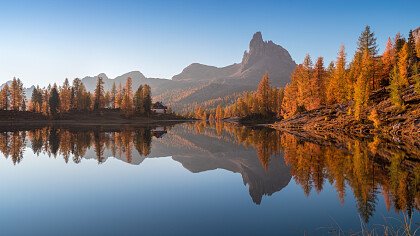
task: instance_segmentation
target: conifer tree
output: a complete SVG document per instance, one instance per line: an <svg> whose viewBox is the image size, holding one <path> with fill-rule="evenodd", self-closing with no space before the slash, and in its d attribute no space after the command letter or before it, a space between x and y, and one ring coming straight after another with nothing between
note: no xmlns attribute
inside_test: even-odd
<svg viewBox="0 0 420 236"><path fill-rule="evenodd" d="M399 75L401 80L401 84L402 86L406 86L410 83L408 81L408 77L409 55L409 50L408 45L409 44L405 43L399 53L398 60L398 67Z"/></svg>
<svg viewBox="0 0 420 236"><path fill-rule="evenodd" d="M0 109L3 110L8 110L9 108L9 96L10 92L9 89L9 85L6 83L3 87L1 91L0 98Z"/></svg>
<svg viewBox="0 0 420 236"><path fill-rule="evenodd" d="M378 51L376 42L376 38L373 31L371 31L370 26L366 26L364 31L363 31L359 37L358 42L358 51L360 52L364 52L364 50L368 50L371 57L375 57L377 55Z"/></svg>
<svg viewBox="0 0 420 236"><path fill-rule="evenodd" d="M338 55L335 68L333 77L335 81L334 88L336 91L337 101L340 103L346 101L349 87L347 83L346 82L346 55L344 45L341 45Z"/></svg>
<svg viewBox="0 0 420 236"><path fill-rule="evenodd" d="M266 73L263 77L258 86L257 93L256 93L259 104L262 109L262 113L266 116L269 112L269 101L270 87L270 83L268 74Z"/></svg>
<svg viewBox="0 0 420 236"><path fill-rule="evenodd" d="M401 92L402 79L398 70L397 66L394 66L393 70L391 74L390 81L390 96L391 100L393 103L397 108L401 108L402 107L404 103Z"/></svg>
<svg viewBox="0 0 420 236"><path fill-rule="evenodd" d="M121 107L125 114L127 116L131 115L133 111L133 103L132 84L132 80L129 76L126 81L125 87L123 95Z"/></svg>
<svg viewBox="0 0 420 236"><path fill-rule="evenodd" d="M395 64L395 49L390 38L388 38L388 39L385 50L382 57L383 69L382 77L385 78L386 81L389 81L389 76Z"/></svg>
<svg viewBox="0 0 420 236"><path fill-rule="evenodd" d="M415 40L413 35L413 31L411 29L409 32L409 36L407 40L408 54L408 75L411 76L415 74L411 71L413 70L413 66L416 66L417 64L418 58L417 60L416 45Z"/></svg>
<svg viewBox="0 0 420 236"><path fill-rule="evenodd" d="M144 104L143 89L143 85L140 85L136 92L134 96L134 107L136 112L140 114L144 114L145 113Z"/></svg>
<svg viewBox="0 0 420 236"><path fill-rule="evenodd" d="M54 85L51 91L51 94L49 99L49 103L50 113L54 116L56 115L60 106L60 98L57 89L56 85Z"/></svg>
<svg viewBox="0 0 420 236"><path fill-rule="evenodd" d="M111 104L111 108L114 108L112 109L116 108L115 106L116 102L117 92L116 86L114 81L112 86L111 93L111 100L110 98L111 102L110 100Z"/></svg>
<svg viewBox="0 0 420 236"><path fill-rule="evenodd" d="M372 70L372 59L368 49L365 49L365 50L363 54L362 66L362 70L357 80L355 85L354 98L354 115L356 120L360 120L361 119L361 115L363 108L367 106L369 95L369 88L368 83L370 76L371 78Z"/></svg>
<svg viewBox="0 0 420 236"><path fill-rule="evenodd" d="M60 89L60 109L59 107L60 112L66 112L70 110L71 106L71 90L69 82L67 78L66 78L64 82L62 87Z"/></svg>
<svg viewBox="0 0 420 236"><path fill-rule="evenodd" d="M103 85L104 83L102 78L100 77L98 77L96 86L94 94L94 110L102 109L104 106L104 90Z"/></svg>
<svg viewBox="0 0 420 236"><path fill-rule="evenodd" d="M313 93L313 97L315 105L314 107L316 108L320 106L321 105L325 104L325 99L326 101L325 94L325 86L326 80L325 82L326 70L325 72L323 57L318 57L314 67L314 79L312 85L311 83L311 88L314 92Z"/></svg>
<svg viewBox="0 0 420 236"><path fill-rule="evenodd" d="M151 113L152 101L151 87L147 84L146 83L143 87L143 98L144 98L143 102L144 110L146 114L150 114Z"/></svg>
<svg viewBox="0 0 420 236"><path fill-rule="evenodd" d="M215 118L217 121L221 121L223 118L223 110L220 104L219 104L216 109L216 113Z"/></svg>

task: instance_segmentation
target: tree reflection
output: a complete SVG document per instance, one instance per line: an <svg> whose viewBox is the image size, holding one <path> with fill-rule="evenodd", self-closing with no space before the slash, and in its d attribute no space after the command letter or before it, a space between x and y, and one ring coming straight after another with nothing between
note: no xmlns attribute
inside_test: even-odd
<svg viewBox="0 0 420 236"><path fill-rule="evenodd" d="M340 145L322 142L305 138L298 138L294 135L266 128L252 128L217 121L210 124L203 121L184 125L182 132L192 133L214 138L255 150L257 161L252 167L258 166L258 173L268 173L274 170L273 163L274 157L282 155L295 181L302 189L306 196L310 196L313 192L320 193L326 183L330 183L336 190L339 201L344 204L346 194L350 193L354 195L361 218L367 223L374 212L381 193L388 210L404 211L411 215L414 210L419 210L420 202L419 188L420 184L420 166L418 162L408 161L406 153L398 149L383 149L382 140L377 137L367 141L355 140L350 139L340 140ZM107 159L107 155L119 158L129 163L140 163L133 160L137 156L150 156L153 136L159 138L167 132L165 128L153 129L145 127L109 129L104 131L102 126L88 129L66 129L58 127L46 127L28 131L0 132L0 151L6 158L10 157L13 163L17 164L21 162L26 144L26 140L30 140L30 147L36 155L44 153L50 156L62 156L65 162L79 163L91 153L95 153L93 157L100 163L104 163ZM196 149L200 150L201 146L191 140L174 139L173 145L183 146L196 145ZM261 188L261 175L254 175L247 183L253 183L253 190ZM264 190L254 192L254 202L260 203L262 194L268 192ZM217 152L227 152L232 150L224 150L218 147ZM219 167L216 162L214 167L208 167L213 169ZM270 194L282 188L278 188Z"/></svg>

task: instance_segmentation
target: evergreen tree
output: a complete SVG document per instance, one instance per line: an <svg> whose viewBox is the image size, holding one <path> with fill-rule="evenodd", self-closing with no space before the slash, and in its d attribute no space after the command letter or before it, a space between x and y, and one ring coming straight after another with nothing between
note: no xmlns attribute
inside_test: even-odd
<svg viewBox="0 0 420 236"><path fill-rule="evenodd" d="M151 112L152 103L151 92L151 87L147 84L146 83L143 87L143 96L144 100L143 102L144 110L146 114L150 114Z"/></svg>
<svg viewBox="0 0 420 236"><path fill-rule="evenodd" d="M102 109L104 106L104 89L103 87L104 83L102 78L100 77L98 77L96 86L94 94L94 110Z"/></svg>
<svg viewBox="0 0 420 236"><path fill-rule="evenodd" d="M51 94L49 99L49 103L50 113L54 116L56 115L60 106L60 98L57 90L56 85L54 85L51 91Z"/></svg>
<svg viewBox="0 0 420 236"><path fill-rule="evenodd" d="M377 47L376 38L373 31L371 31L370 26L366 26L364 31L363 31L359 37L358 42L358 51L360 52L364 52L364 50L368 50L371 57L375 57L377 55L378 51Z"/></svg>
<svg viewBox="0 0 420 236"><path fill-rule="evenodd" d="M144 114L145 113L144 104L143 89L143 85L140 85L136 92L134 96L134 107L136 112L140 114Z"/></svg>

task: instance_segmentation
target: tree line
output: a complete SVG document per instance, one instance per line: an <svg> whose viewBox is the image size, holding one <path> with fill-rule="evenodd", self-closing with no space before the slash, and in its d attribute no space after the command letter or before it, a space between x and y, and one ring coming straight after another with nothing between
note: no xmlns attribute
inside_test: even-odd
<svg viewBox="0 0 420 236"><path fill-rule="evenodd" d="M347 112L354 115L355 120L360 120L362 115L362 110L368 106L369 96L375 91L379 89L388 88L390 92L390 96L392 101L397 108L404 108L404 102L402 98L402 90L411 84L415 84L415 91L420 94L420 78L418 69L420 65L420 42L416 43L412 31L410 31L408 39L404 38L398 33L392 41L389 37L384 51L382 55L378 55L378 46L376 42L376 37L368 25L361 34L358 40L358 46L351 61L348 64L344 44L340 47L336 61L331 63L325 69L323 57L318 57L314 66L309 54L307 54L302 64L298 65L292 74L291 79L291 83L285 87L284 98L282 104L282 115L287 118L295 114L300 111L317 109L325 105L342 104L350 101L352 105Z"/></svg>
<svg viewBox="0 0 420 236"><path fill-rule="evenodd" d="M88 91L82 81L78 78L74 79L71 86L67 78L64 82L62 86L57 86L54 82L53 86L49 85L45 88L36 87L33 91L32 95L29 101L26 100L25 92L22 82L18 79L14 78L10 86L6 83L0 91L0 110L26 111L41 113L47 116L54 116L61 113L66 113L74 111L95 111L105 109L120 109L124 114L128 116L137 114L141 115L150 114L152 105L151 88L148 84L140 85L133 94L132 84L132 80L129 76L123 86L121 83L117 86L113 83L111 90L105 92L103 79L98 77L95 89L93 92Z"/></svg>
<svg viewBox="0 0 420 236"><path fill-rule="evenodd" d="M414 85L416 93L420 94L420 40L415 41L412 30L406 40L399 32L393 40L389 37L382 55L378 55L378 48L375 35L367 25L357 41L358 46L351 61L348 62L344 44L340 48L336 60L325 66L323 57L318 57L314 64L309 54L306 55L302 63L297 66L291 75L291 82L283 88L271 87L268 74L264 75L258 86L257 91L244 93L232 104L224 107L218 106L216 110L206 111L200 107L196 107L193 116L200 119L213 119L217 120L230 117L244 117L251 116L256 117L275 116L279 118L288 118L300 112L316 109L328 105L351 103L348 113L353 115L356 120L362 119L362 110L368 107L369 96L375 91L386 88L395 107L399 109L405 109L402 91L410 85ZM370 116L375 117L375 110Z"/></svg>

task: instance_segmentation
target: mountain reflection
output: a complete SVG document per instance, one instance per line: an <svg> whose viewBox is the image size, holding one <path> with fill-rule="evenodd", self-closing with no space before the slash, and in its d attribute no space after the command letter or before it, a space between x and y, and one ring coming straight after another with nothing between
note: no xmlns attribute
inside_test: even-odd
<svg viewBox="0 0 420 236"><path fill-rule="evenodd" d="M365 141L347 139L333 144L325 142L321 145L314 141L266 128L248 128L227 123L215 123L198 122L168 127L149 128L145 127L120 127L116 128L102 127L77 128L47 127L23 131L0 132L0 150L5 158L10 158L15 165L21 162L25 148L30 147L35 155L44 153L51 157L61 157L67 162L81 163L83 159L94 159L99 163L104 163L110 156L131 164L138 165L146 158L170 156L185 168L194 173L218 169L222 169L241 174L244 184L248 186L251 198L257 204L261 203L263 196L269 196L287 186L291 179L301 186L305 195L321 192L326 181L335 187L339 201L344 204L345 194L354 194L360 215L366 223L374 213L379 197L383 197L388 210L404 211L411 215L413 211L419 210L420 202L419 186L420 180L420 166L416 158L407 158L407 153L397 149L384 149L381 140L377 138Z"/></svg>

